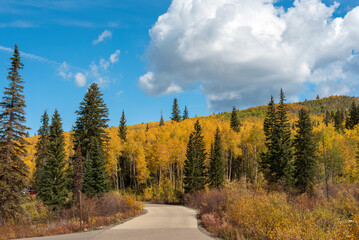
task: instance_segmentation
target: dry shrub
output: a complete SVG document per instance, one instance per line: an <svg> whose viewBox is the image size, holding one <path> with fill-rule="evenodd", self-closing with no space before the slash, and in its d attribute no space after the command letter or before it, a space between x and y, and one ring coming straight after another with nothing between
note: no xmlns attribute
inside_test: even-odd
<svg viewBox="0 0 359 240"><path fill-rule="evenodd" d="M7 222L6 225L0 225L0 240L4 239L33 237L53 235L76 232L80 231L80 225L78 215L78 208L76 203L63 210L60 214L56 215L52 212L38 200L33 199L24 205L25 214L23 218L18 220L21 224L17 222ZM113 192L105 194L102 198L88 198L84 201L83 208L83 215L85 220L84 227L88 229L95 229L99 227L108 225L116 221L118 221L140 213L142 209L142 204L136 201L136 197L133 195L127 195L123 196L118 193Z"/></svg>
<svg viewBox="0 0 359 240"><path fill-rule="evenodd" d="M316 187L314 198L304 193L303 195L288 194L282 191L270 191L248 185L249 184L232 183L223 190L212 190L208 192L199 192L186 198L188 205L201 210L203 224L210 231L225 239L324 239L359 239L359 225L358 188L357 184L345 184L332 186L331 195L328 202L320 185Z"/></svg>

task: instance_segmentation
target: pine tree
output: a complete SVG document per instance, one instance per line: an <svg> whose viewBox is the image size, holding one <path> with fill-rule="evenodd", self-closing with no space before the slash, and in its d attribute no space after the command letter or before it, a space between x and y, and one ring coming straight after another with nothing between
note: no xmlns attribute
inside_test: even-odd
<svg viewBox="0 0 359 240"><path fill-rule="evenodd" d="M108 120L108 110L102 98L102 95L97 84L93 83L89 87L84 99L80 104L79 110L75 112L79 115L78 116L74 130L74 140L75 152L79 142L81 145L81 149L85 167L84 171L85 173L83 186L84 192L91 195L96 194L101 195L106 189L106 185L105 181L106 177L106 173L104 170L105 163L104 146L108 141L108 136L105 130L108 126L107 124Z"/></svg>
<svg viewBox="0 0 359 240"><path fill-rule="evenodd" d="M240 130L241 123L240 122L238 117L236 107L235 109L234 105L231 113L231 121L230 123L231 129L238 133Z"/></svg>
<svg viewBox="0 0 359 240"><path fill-rule="evenodd" d="M175 98L173 102L172 113L171 121L172 120L178 122L182 121L181 120L180 112L179 107L177 102L177 98Z"/></svg>
<svg viewBox="0 0 359 240"><path fill-rule="evenodd" d="M295 184L298 189L302 192L307 192L311 194L313 193L314 179L316 171L316 147L314 139L313 129L310 118L308 112L303 109L299 110L299 119L296 123L297 131L294 141L295 156L294 165L294 174Z"/></svg>
<svg viewBox="0 0 359 240"><path fill-rule="evenodd" d="M87 195L92 197L98 195L102 195L107 190L105 181L106 179L106 170L104 164L104 153L101 145L100 144L100 140L96 138L91 138L89 146L89 151L86 160L84 170L84 175L83 192Z"/></svg>
<svg viewBox="0 0 359 240"><path fill-rule="evenodd" d="M46 205L50 205L55 209L61 208L64 204L68 194L67 187L67 183L65 171L65 160L66 156L65 145L65 139L60 116L57 110L55 110L50 127L49 134L49 157L43 167L43 179L41 182L39 196Z"/></svg>
<svg viewBox="0 0 359 240"><path fill-rule="evenodd" d="M285 100L285 96L283 91L281 88L280 95L280 102L278 108L277 114L278 124L277 128L278 132L279 143L276 156L275 167L275 175L277 181L284 180L289 185L291 181L292 169L291 163L292 165L293 154L291 138L291 129L289 121L287 117L287 108L284 102Z"/></svg>
<svg viewBox="0 0 359 240"><path fill-rule="evenodd" d="M188 110L186 105L185 107L183 116L183 120L185 120L189 118L189 115Z"/></svg>
<svg viewBox="0 0 359 240"><path fill-rule="evenodd" d="M261 154L261 166L265 175L266 179L270 182L275 182L275 170L273 166L274 161L275 163L276 151L278 147L277 129L278 123L276 111L273 97L272 95L269 104L268 102L267 113L264 122L264 126L263 126L265 137L265 144L267 151Z"/></svg>
<svg viewBox="0 0 359 240"><path fill-rule="evenodd" d="M83 159L81 151L81 144L79 143L77 148L74 164L74 187L75 193L77 193L81 191L83 184L84 173L83 166Z"/></svg>
<svg viewBox="0 0 359 240"><path fill-rule="evenodd" d="M126 120L124 111L123 109L122 114L119 127L119 132L118 134L121 139L126 142L127 132Z"/></svg>
<svg viewBox="0 0 359 240"><path fill-rule="evenodd" d="M161 116L159 124L160 127L164 125L164 121L162 113L162 109L161 111Z"/></svg>
<svg viewBox="0 0 359 240"><path fill-rule="evenodd" d="M328 125L331 121L331 117L329 112L330 111L326 110L325 115L323 119L323 121L328 128Z"/></svg>
<svg viewBox="0 0 359 240"><path fill-rule="evenodd" d="M225 167L223 155L223 150L219 128L217 128L215 138L214 145L212 145L210 160L209 178L210 184L211 187L218 188L222 187L224 185L225 177Z"/></svg>
<svg viewBox="0 0 359 240"><path fill-rule="evenodd" d="M349 113L349 115L346 121L345 125L347 129L353 129L359 122L359 115L358 108L355 103L354 101L353 101L350 108Z"/></svg>
<svg viewBox="0 0 359 240"><path fill-rule="evenodd" d="M187 151L184 170L184 188L186 193L198 191L203 189L205 185L206 181L206 175L205 162L206 156L204 138L202 135L202 130L198 119L194 126L194 132L190 136L189 141L187 147Z"/></svg>
<svg viewBox="0 0 359 240"><path fill-rule="evenodd" d="M343 127L344 117L343 111L342 111L338 109L335 113L334 116L334 126L337 131L343 131Z"/></svg>
<svg viewBox="0 0 359 240"><path fill-rule="evenodd" d="M49 157L49 118L47 112L48 111L45 111L41 118L41 121L42 125L38 131L39 138L35 147L36 151L35 156L35 162L36 166L34 174L34 182L36 191L38 192L42 191L40 189L41 182L43 179L43 167Z"/></svg>
<svg viewBox="0 0 359 240"><path fill-rule="evenodd" d="M318 94L316 97L316 100L319 100L320 98Z"/></svg>
<svg viewBox="0 0 359 240"><path fill-rule="evenodd" d="M24 82L19 74L19 70L23 68L19 51L17 45L15 45L11 64L7 78L10 82L8 87L5 88L4 95L0 104L2 108L0 116L0 223L9 218L16 218L21 211L22 210L20 205L23 200L23 197L21 191L27 187L27 178L28 168L22 159L26 153L25 146L28 144L25 139L28 128L25 125L25 98L23 94L23 86Z"/></svg>

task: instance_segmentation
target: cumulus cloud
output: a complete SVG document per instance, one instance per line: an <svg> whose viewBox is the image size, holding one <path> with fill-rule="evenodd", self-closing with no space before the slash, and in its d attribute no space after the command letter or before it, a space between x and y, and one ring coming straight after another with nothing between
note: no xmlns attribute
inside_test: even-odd
<svg viewBox="0 0 359 240"><path fill-rule="evenodd" d="M167 12L160 17L150 31L151 42L148 50L149 72L140 77L138 85L150 95L156 95L172 93L195 87L198 83L208 102L208 107L217 110L225 110L234 105L243 107L266 103L270 94L278 95L279 89L283 88L289 99L297 99L298 94L308 89L308 85L313 86L310 90L320 92L322 96L338 93L350 93L355 88L359 73L359 56L353 54L359 50L359 7L352 9L342 18L332 18L338 4L327 6L319 0L296 0L291 8L286 11L273 5L276 0L174 0Z"/></svg>
<svg viewBox="0 0 359 240"><path fill-rule="evenodd" d="M83 73L79 72L77 73L76 73L74 77L75 77L75 82L77 86L82 87L86 85L86 77Z"/></svg>
<svg viewBox="0 0 359 240"><path fill-rule="evenodd" d="M96 45L101 42L105 40L106 39L111 39L112 37L112 32L108 30L103 30L105 31L101 33L96 40L93 41L93 45Z"/></svg>

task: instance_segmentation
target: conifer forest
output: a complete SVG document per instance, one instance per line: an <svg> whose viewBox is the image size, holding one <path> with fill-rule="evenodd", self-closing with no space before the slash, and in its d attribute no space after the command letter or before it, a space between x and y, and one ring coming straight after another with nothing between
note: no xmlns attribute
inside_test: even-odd
<svg viewBox="0 0 359 240"><path fill-rule="evenodd" d="M91 83L77 108L73 129L68 132L64 132L61 114L57 109L45 110L38 120L41 124L35 136L29 136L26 121L26 99L21 71L24 67L17 45L9 62L8 83L2 94L0 117L0 239L49 235L81 231L85 228L96 228L141 213L143 202L181 204L198 209L205 229L224 239L359 239L359 97L334 96L295 103L288 103L283 89L278 89L277 96L268 96L268 104L241 110L241 106L233 106L232 111L203 116L192 116L190 106L182 106L180 99L173 98L172 109L162 109L171 113L171 119L164 119L162 112L158 113L158 121L132 125L126 123L126 106L121 106L122 114L117 126L109 126L109 112L100 87L95 83ZM28 194L30 189L36 194Z"/></svg>

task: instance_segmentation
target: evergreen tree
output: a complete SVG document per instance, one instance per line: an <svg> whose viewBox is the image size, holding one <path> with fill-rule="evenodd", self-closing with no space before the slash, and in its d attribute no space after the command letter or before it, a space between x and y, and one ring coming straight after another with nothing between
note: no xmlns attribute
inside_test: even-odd
<svg viewBox="0 0 359 240"><path fill-rule="evenodd" d="M25 98L23 94L23 86L24 82L19 74L19 70L23 68L19 51L17 45L15 45L11 64L7 78L10 82L8 87L5 88L4 95L0 104L2 108L0 116L0 223L9 218L16 218L19 213L21 213L21 203L24 199L21 192L27 185L27 178L28 168L24 161L22 160L26 153L25 146L28 144L25 139L28 128L25 125Z"/></svg>
<svg viewBox="0 0 359 240"><path fill-rule="evenodd" d="M319 100L320 98L318 94L316 97L316 100Z"/></svg>
<svg viewBox="0 0 359 240"><path fill-rule="evenodd" d="M265 137L265 144L267 151L261 154L261 166L265 175L266 179L270 182L275 182L275 168L273 164L276 160L277 149L278 147L277 129L278 123L276 111L273 97L272 95L269 104L268 102L267 113L264 122L264 126L263 126Z"/></svg>
<svg viewBox="0 0 359 240"><path fill-rule="evenodd" d="M84 171L84 175L83 192L87 195L92 197L98 195L102 195L107 190L105 180L106 182L106 171L104 163L104 153L101 145L100 144L100 140L96 138L91 138L88 155L85 164Z"/></svg>
<svg viewBox="0 0 359 240"><path fill-rule="evenodd" d="M48 111L45 111L41 118L41 121L42 125L38 131L39 138L37 142L35 147L36 151L35 156L35 166L36 166L34 174L34 182L36 191L38 192L42 191L40 189L41 182L43 179L43 167L49 157L49 118L47 112Z"/></svg>
<svg viewBox="0 0 359 240"><path fill-rule="evenodd" d="M329 112L330 111L326 110L325 115L323 119L323 121L328 128L328 125L331 121L331 117Z"/></svg>
<svg viewBox="0 0 359 240"><path fill-rule="evenodd" d="M123 109L122 114L120 122L119 130L119 134L118 134L121 139L126 142L127 131L126 120L124 111Z"/></svg>
<svg viewBox="0 0 359 240"><path fill-rule="evenodd" d="M202 135L202 130L198 119L194 127L194 132L190 136L189 141L187 146L187 150L184 171L184 188L186 193L194 192L203 189L205 185L206 179L205 162L206 156L204 139Z"/></svg>
<svg viewBox="0 0 359 240"><path fill-rule="evenodd" d="M83 168L83 159L81 151L81 146L79 142L76 153L76 155L74 159L74 187L75 193L76 193L80 192L83 186L84 171Z"/></svg>
<svg viewBox="0 0 359 240"><path fill-rule="evenodd" d="M164 121L162 113L162 109L161 111L161 116L159 124L160 127L164 125Z"/></svg>
<svg viewBox="0 0 359 240"><path fill-rule="evenodd" d="M277 181L284 180L289 185L291 181L292 169L292 164L293 154L291 138L291 129L289 121L287 117L287 108L284 102L285 100L285 96L283 91L281 88L280 95L280 102L278 106L277 116L278 122L278 126L277 126L279 142L275 160L274 165L275 163L275 176Z"/></svg>
<svg viewBox="0 0 359 240"><path fill-rule="evenodd" d="M343 111L342 111L338 109L335 113L334 118L334 126L337 131L343 131L344 114Z"/></svg>
<svg viewBox="0 0 359 240"><path fill-rule="evenodd" d="M189 118L189 115L188 110L186 105L185 107L183 116L183 120L185 120Z"/></svg>
<svg viewBox="0 0 359 240"><path fill-rule="evenodd" d="M74 141L75 151L80 142L81 146L81 150L84 160L85 170L84 182L83 184L84 192L91 195L96 194L102 194L106 189L105 185L106 173L104 170L105 162L104 147L108 141L108 136L105 130L108 126L107 124L108 120L108 110L102 98L102 95L97 84L93 83L89 87L84 99L80 104L79 110L75 112L79 115L78 116L74 130Z"/></svg>
<svg viewBox="0 0 359 240"><path fill-rule="evenodd" d="M230 123L231 129L238 133L240 130L241 123L240 122L238 117L236 107L235 109L234 105L231 113L231 121Z"/></svg>
<svg viewBox="0 0 359 240"><path fill-rule="evenodd" d="M172 120L178 122L182 121L181 120L180 112L179 107L177 102L177 98L175 98L173 102L172 113L171 121Z"/></svg>
<svg viewBox="0 0 359 240"><path fill-rule="evenodd" d="M46 205L49 205L56 209L58 209L64 205L68 193L67 188L67 183L65 171L65 160L66 156L65 145L65 139L62 127L61 119L59 114L57 110L55 110L50 128L49 135L49 157L45 163L43 167L43 179L41 182L39 196Z"/></svg>
<svg viewBox="0 0 359 240"><path fill-rule="evenodd" d="M345 125L347 129L353 129L359 122L359 115L358 108L354 101L352 103L349 111L349 115L346 121Z"/></svg>
<svg viewBox="0 0 359 240"><path fill-rule="evenodd" d="M146 125L146 132L148 132L149 128L148 122Z"/></svg>
<svg viewBox="0 0 359 240"><path fill-rule="evenodd" d="M298 189L302 192L307 192L311 194L313 193L314 180L316 169L315 170L316 162L316 146L314 140L313 128L311 122L308 112L303 109L299 110L299 119L296 124L297 130L294 141L295 156L294 167L294 174L295 184Z"/></svg>
<svg viewBox="0 0 359 240"><path fill-rule="evenodd" d="M223 150L219 128L217 128L214 144L211 149L210 163L209 176L210 186L215 188L219 188L223 186L224 185L225 177L225 167L223 154Z"/></svg>

